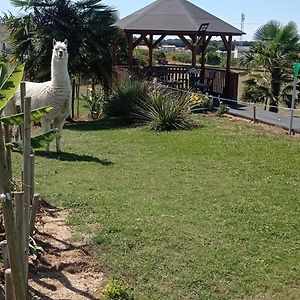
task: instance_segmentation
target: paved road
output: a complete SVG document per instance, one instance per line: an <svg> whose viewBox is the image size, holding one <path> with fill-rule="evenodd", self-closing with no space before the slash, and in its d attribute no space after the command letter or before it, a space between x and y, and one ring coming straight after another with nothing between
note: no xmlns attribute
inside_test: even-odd
<svg viewBox="0 0 300 300"><path fill-rule="evenodd" d="M279 126L287 130L289 130L290 118L288 115L283 115L279 113L275 113L267 111L257 108L256 113L256 117L258 121L264 123ZM232 107L230 109L230 114L242 117L249 119L253 119L253 105L228 105ZM296 117L294 117L293 122L293 130L298 133L300 133L300 118Z"/></svg>

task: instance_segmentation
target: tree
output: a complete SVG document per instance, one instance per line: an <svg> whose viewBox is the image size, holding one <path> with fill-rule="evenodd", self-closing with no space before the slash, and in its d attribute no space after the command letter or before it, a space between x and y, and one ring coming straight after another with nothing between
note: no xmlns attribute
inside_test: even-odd
<svg viewBox="0 0 300 300"><path fill-rule="evenodd" d="M251 87L253 89L261 95L261 99L267 99L270 106L269 111L278 112L278 105L281 100L289 103L291 89L292 75L292 68L293 64L299 58L298 54L300 50L299 43L299 38L297 26L294 22L290 22L286 25L283 25L276 21L270 21L259 28L256 32L254 36L256 42L251 48L249 53L245 57L244 62L249 69L250 73L250 80L248 85L246 81L246 89ZM258 76L256 71L254 71L260 69L264 72Z"/></svg>
<svg viewBox="0 0 300 300"><path fill-rule="evenodd" d="M42 81L50 78L50 62L52 47L51 48L53 38L60 40L68 39L69 63L69 71L72 75L79 74L82 76L99 80L106 85L110 82L112 71L110 45L117 31L113 25L116 20L115 11L109 7L100 3L102 0L84 0L75 2L70 0L11 0L12 4L24 10L28 14L18 17L11 15L5 15L4 20L11 32L12 53L19 59L26 63L26 73L30 79Z"/></svg>

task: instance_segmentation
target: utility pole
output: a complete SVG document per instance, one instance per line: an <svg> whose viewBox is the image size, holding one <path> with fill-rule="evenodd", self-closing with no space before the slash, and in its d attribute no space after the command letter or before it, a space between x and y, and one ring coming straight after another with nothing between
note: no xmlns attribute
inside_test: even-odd
<svg viewBox="0 0 300 300"><path fill-rule="evenodd" d="M244 32L245 22L245 13L242 13L241 16L241 31ZM243 46L243 35L241 35L240 38L240 46Z"/></svg>

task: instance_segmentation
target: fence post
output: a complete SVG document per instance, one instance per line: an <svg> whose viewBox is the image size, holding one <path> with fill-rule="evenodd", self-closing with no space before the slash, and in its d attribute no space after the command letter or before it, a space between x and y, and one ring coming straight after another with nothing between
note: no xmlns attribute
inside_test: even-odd
<svg viewBox="0 0 300 300"><path fill-rule="evenodd" d="M253 106L253 121L255 125L257 123L256 112L256 103L254 103Z"/></svg>
<svg viewBox="0 0 300 300"><path fill-rule="evenodd" d="M74 109L75 111L75 87L76 83L75 78L73 78L72 83L72 100L71 104L72 103L71 118L74 119L75 114Z"/></svg>
<svg viewBox="0 0 300 300"><path fill-rule="evenodd" d="M289 135L292 135L293 131L293 124L294 112L295 102L297 90L296 91L298 77L296 76L294 76L293 91L291 107L290 123L289 128Z"/></svg>

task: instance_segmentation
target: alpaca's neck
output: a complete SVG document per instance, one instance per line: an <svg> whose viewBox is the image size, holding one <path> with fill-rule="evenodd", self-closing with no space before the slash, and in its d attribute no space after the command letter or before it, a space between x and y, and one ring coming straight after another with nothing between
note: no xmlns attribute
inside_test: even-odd
<svg viewBox="0 0 300 300"><path fill-rule="evenodd" d="M59 60L59 61L52 57L51 68L51 84L54 86L59 86L66 85L66 84L70 85L70 81L68 71L68 66L67 68L68 62L67 58L66 58Z"/></svg>

